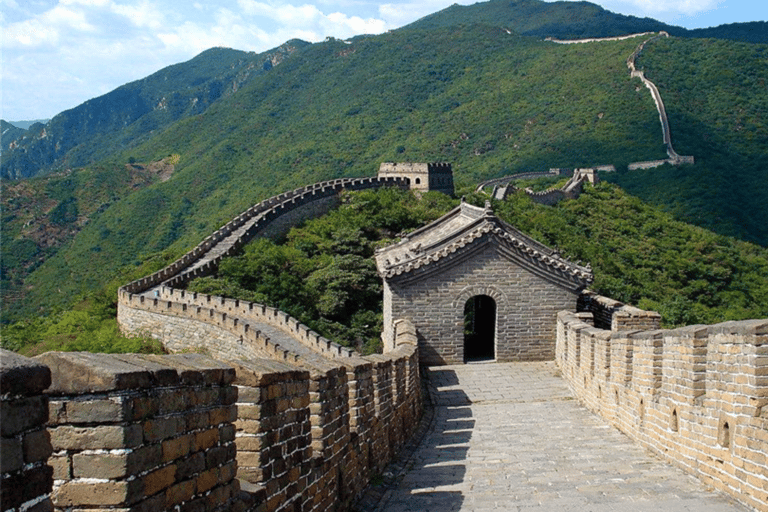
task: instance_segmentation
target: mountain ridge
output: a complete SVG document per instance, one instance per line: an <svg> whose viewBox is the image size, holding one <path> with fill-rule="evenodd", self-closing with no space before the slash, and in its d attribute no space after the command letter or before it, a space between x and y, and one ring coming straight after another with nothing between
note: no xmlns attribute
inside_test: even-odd
<svg viewBox="0 0 768 512"><path fill-rule="evenodd" d="M465 23L477 23L496 24L522 35L544 38L573 39L613 37L645 32L666 32L673 36L697 38L719 38L754 43L768 43L768 22L764 21L725 24L701 29L689 29L664 23L649 17L643 18L615 13L593 3L584 1L578 2L568 1L546 2L539 0L490 0L466 6L457 4L419 19L405 28L434 28Z"/></svg>
<svg viewBox="0 0 768 512"><path fill-rule="evenodd" d="M134 146L177 121L201 113L218 99L234 93L253 77L266 72L302 46L309 44L298 40L291 40L272 50L259 54L224 48L210 48L188 61L166 67L142 79L136 80L57 115L44 125L38 124L32 125L14 150L3 159L0 175L7 179L32 177L38 175L40 169L50 171L93 164L115 153Z"/></svg>
<svg viewBox="0 0 768 512"><path fill-rule="evenodd" d="M27 178L46 172L96 163L114 153L136 145L174 122L199 113L228 91L233 92L252 77L268 71L292 53L312 44L294 38L274 49L258 54L223 48L213 48L203 52L187 62L173 65L60 113L44 125L32 127L19 137L3 142L2 146L7 152L0 165L0 177L7 179ZM712 37L768 44L768 22L735 23L702 29L688 30L651 19L617 14L589 2L544 2L540 0L491 0L468 6L453 5L396 30L430 29L472 23L496 25L523 35L539 38L571 39L612 37L644 32L663 31L681 37ZM157 86L156 81L182 69L182 74L196 68L210 66L217 61L220 74L228 65L243 73L230 72L204 79L193 77L195 91L184 91L191 86L146 91ZM121 114L104 116L118 103L122 105Z"/></svg>

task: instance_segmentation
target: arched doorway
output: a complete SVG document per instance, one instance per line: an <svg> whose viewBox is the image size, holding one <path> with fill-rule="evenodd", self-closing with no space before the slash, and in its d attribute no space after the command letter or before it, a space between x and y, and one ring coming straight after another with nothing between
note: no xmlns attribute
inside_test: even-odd
<svg viewBox="0 0 768 512"><path fill-rule="evenodd" d="M468 299L464 307L464 361L495 360L496 309L496 303L492 297L485 295L477 295Z"/></svg>

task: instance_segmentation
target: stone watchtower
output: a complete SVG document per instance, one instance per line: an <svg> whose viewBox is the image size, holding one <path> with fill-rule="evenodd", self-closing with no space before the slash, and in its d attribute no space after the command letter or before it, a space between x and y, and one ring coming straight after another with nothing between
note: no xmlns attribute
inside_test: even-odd
<svg viewBox="0 0 768 512"><path fill-rule="evenodd" d="M454 195L454 187L451 164L447 163L410 163L412 162L398 163L386 162L381 164L378 174L378 178L391 177L407 177L410 181L410 187L413 190L426 191L438 191L450 195Z"/></svg>
<svg viewBox="0 0 768 512"><path fill-rule="evenodd" d="M502 361L551 360L555 354L556 314L563 310L576 310L579 295L593 279L591 269L566 260L555 251L534 240L496 217L488 205L482 209L463 202L460 206L434 222L405 236L400 242L379 250L374 258L384 285L384 330L382 334L385 352L395 349L399 320L410 324L416 329L421 363L427 365L454 364L479 359Z"/></svg>

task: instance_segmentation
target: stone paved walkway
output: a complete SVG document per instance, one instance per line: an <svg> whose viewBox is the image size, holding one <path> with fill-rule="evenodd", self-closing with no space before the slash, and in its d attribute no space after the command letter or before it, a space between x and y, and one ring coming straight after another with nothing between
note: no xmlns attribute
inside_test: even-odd
<svg viewBox="0 0 768 512"><path fill-rule="evenodd" d="M429 383L435 404L434 420L425 437L407 464L408 468L398 486L385 494L377 509L389 512L517 511L640 512L719 512L748 510L723 495L708 491L700 481L661 461L578 404L553 363L523 363L501 364L488 363L430 368Z"/></svg>

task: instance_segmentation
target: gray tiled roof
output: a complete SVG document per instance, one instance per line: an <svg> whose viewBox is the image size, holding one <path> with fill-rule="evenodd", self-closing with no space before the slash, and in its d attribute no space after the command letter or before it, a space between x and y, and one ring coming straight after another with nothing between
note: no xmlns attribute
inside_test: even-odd
<svg viewBox="0 0 768 512"><path fill-rule="evenodd" d="M399 242L378 251L375 257L378 270L383 277L389 278L440 265L442 261L459 252L469 251L485 242L493 240L500 246L501 251L507 258L563 284L587 286L593 279L590 267L577 264L564 259L554 250L534 240L496 217L488 204L483 209L463 202L459 206L435 221L409 234Z"/></svg>

